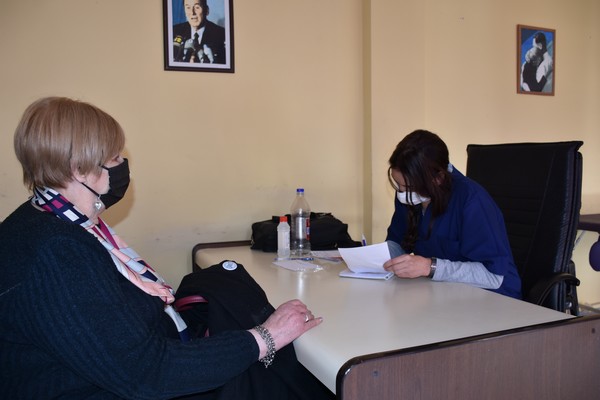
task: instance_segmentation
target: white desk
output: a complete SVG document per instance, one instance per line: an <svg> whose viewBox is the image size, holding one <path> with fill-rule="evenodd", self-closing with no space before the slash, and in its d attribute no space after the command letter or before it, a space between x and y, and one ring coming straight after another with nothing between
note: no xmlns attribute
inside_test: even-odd
<svg viewBox="0 0 600 400"><path fill-rule="evenodd" d="M316 272L293 272L271 264L275 254L251 250L247 247L202 249L195 254L195 262L202 268L226 259L236 261L244 266L265 291L274 307L290 299L297 298L305 302L314 314L324 318L324 322L295 341L295 347L299 361L332 391L336 392L336 376L340 368L349 360L358 356L407 348L490 333L570 318L567 314L561 313L463 284L435 282L425 278L406 280L395 278L388 281L367 280L338 277L338 272L346 267L343 263L317 262L325 268Z"/></svg>

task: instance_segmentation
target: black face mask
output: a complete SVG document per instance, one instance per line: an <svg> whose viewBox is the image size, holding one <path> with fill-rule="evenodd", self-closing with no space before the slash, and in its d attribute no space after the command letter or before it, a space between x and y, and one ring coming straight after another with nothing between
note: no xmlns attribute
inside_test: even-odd
<svg viewBox="0 0 600 400"><path fill-rule="evenodd" d="M122 199L125 194L130 182L130 172L128 164L128 159L124 158L123 162L115 166L110 168L103 166L100 167L107 170L109 175L109 189L107 193L100 195L84 183L82 183L85 187L97 196L107 209ZM97 201L94 205L97 211L101 208L101 204Z"/></svg>
<svg viewBox="0 0 600 400"><path fill-rule="evenodd" d="M109 177L109 189L107 193L100 195L100 199L107 209L122 199L127 191L130 181L130 172L127 158L124 158L123 162L113 167L109 168L101 166L108 171Z"/></svg>

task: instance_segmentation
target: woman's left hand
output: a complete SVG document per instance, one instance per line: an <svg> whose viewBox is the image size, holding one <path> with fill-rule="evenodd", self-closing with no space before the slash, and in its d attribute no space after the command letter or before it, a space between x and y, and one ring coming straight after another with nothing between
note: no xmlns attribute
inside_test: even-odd
<svg viewBox="0 0 600 400"><path fill-rule="evenodd" d="M431 267L432 259L410 254L404 254L386 262L383 266L385 270L393 272L397 276L401 278L415 278L429 275Z"/></svg>

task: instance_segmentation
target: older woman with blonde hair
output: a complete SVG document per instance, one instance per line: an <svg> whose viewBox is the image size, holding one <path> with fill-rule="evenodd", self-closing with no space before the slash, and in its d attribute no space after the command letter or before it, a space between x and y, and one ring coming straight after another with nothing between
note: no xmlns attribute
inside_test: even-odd
<svg viewBox="0 0 600 400"><path fill-rule="evenodd" d="M59 97L39 99L27 108L15 132L14 141L15 152L22 166L24 182L33 195L0 224L0 313L4 319L0 325L0 393L7 398L141 398L164 399L209 391L222 385L243 372L260 359L267 365L275 356L275 352L321 322L298 300L289 301L277 308L263 324L253 329L226 332L205 338L190 340L186 324L172 306L174 290L116 234L99 216L124 196L129 184L129 164L122 156L125 140L121 126L108 114L88 103Z"/></svg>

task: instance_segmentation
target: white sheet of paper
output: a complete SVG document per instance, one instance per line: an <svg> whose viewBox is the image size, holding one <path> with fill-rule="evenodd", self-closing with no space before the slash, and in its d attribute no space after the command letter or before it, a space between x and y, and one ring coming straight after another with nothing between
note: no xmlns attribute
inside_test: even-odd
<svg viewBox="0 0 600 400"><path fill-rule="evenodd" d="M346 264L351 271L359 273L369 272L374 273L383 273L388 272L383 269L383 264L390 259L390 255L389 248L386 242L377 244L352 248L340 248L339 251Z"/></svg>
<svg viewBox="0 0 600 400"><path fill-rule="evenodd" d="M354 272L347 268L342 271L339 274L340 277L354 278L365 279L388 280L394 276L394 272L387 272L383 273L377 272L378 273L372 272L364 273Z"/></svg>
<svg viewBox="0 0 600 400"><path fill-rule="evenodd" d="M318 271L323 268L317 264L312 263L307 261L299 260L279 260L272 262L276 265L283 268L294 271Z"/></svg>

